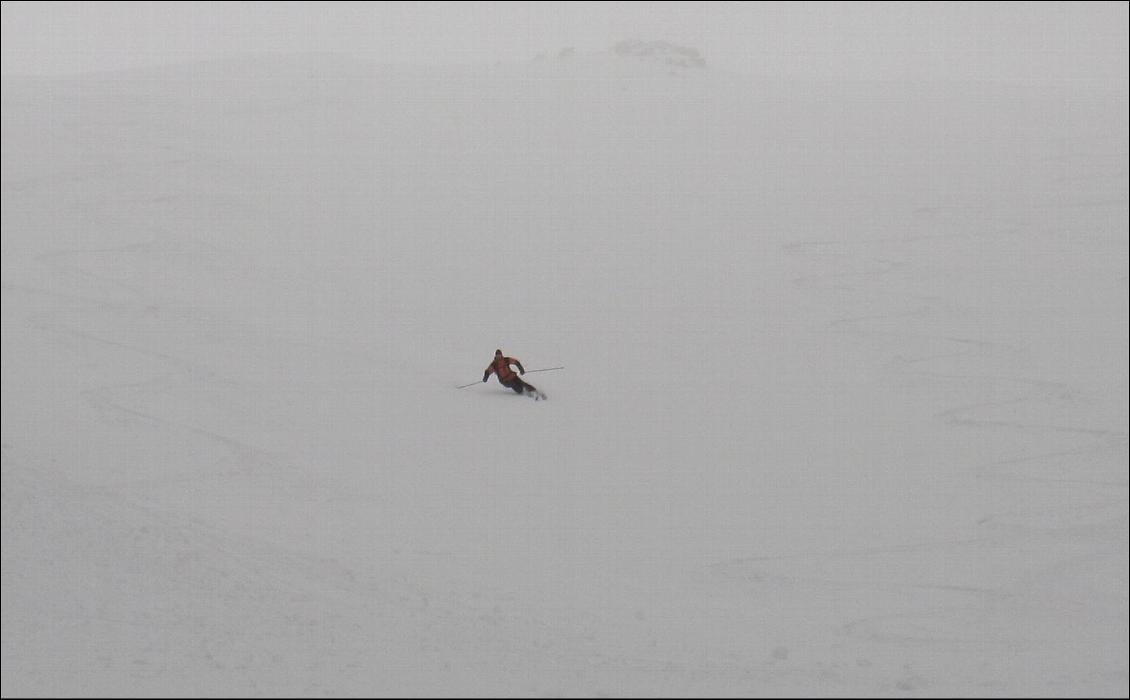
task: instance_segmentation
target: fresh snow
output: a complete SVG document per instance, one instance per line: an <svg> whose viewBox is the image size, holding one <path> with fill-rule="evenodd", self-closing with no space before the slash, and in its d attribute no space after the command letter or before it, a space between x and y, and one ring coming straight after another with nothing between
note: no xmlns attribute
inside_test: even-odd
<svg viewBox="0 0 1130 700"><path fill-rule="evenodd" d="M1127 460L1127 94L987 84L776 82L607 54L483 68L378 68L328 57L239 61L71 78L3 80L3 393L2 689L4 695L317 695L1126 696L1128 687ZM567 367L529 377L551 400L530 402L492 381L471 387L498 348L532 368Z"/></svg>

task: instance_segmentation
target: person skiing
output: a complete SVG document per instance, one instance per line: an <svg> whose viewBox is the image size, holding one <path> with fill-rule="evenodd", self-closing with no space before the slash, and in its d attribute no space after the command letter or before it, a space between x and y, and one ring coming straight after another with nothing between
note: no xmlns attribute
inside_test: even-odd
<svg viewBox="0 0 1130 700"><path fill-rule="evenodd" d="M496 374L500 383L504 386L511 389L519 394L525 393L532 396L537 400L545 397L543 393L531 385L520 379L518 375L513 372L510 365L516 365L520 374L525 375L525 370L520 361L514 358L504 356L501 350L497 349L493 360L484 372L482 381L486 383L492 373Z"/></svg>

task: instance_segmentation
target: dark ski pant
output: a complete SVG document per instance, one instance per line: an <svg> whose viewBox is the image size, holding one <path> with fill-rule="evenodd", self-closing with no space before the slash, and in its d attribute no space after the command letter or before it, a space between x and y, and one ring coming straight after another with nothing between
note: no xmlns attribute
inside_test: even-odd
<svg viewBox="0 0 1130 700"><path fill-rule="evenodd" d="M531 393L537 393L537 389L516 376L507 381L500 382L520 395L528 390Z"/></svg>

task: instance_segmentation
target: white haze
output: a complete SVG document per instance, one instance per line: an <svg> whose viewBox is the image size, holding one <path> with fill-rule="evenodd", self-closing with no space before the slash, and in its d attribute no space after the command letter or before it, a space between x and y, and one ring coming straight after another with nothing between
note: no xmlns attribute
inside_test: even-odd
<svg viewBox="0 0 1130 700"><path fill-rule="evenodd" d="M715 67L747 74L833 79L1005 81L1038 84L1060 83L1126 91L1130 50L1126 2L851 2L829 3L773 2L379 2L3 2L3 74L8 75L52 75L131 68L264 53L333 52L385 64L489 64L521 60L571 47L581 52L600 51L623 39L663 39L699 48Z"/></svg>
<svg viewBox="0 0 1130 700"><path fill-rule="evenodd" d="M70 77L5 77L2 122L2 691L5 696L459 695L678 696L1126 696L1128 688L1127 379L1127 103L1123 85L757 79L668 59L581 51L577 55L478 67L382 67L354 58L321 55L229 60ZM547 373L526 374L550 399L537 403L479 379L496 347Z"/></svg>

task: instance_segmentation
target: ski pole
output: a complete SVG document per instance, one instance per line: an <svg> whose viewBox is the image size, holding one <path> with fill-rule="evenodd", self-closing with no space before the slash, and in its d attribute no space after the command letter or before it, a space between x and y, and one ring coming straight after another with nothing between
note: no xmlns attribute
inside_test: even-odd
<svg viewBox="0 0 1130 700"><path fill-rule="evenodd" d="M540 372L549 371L560 370L566 368L563 366L557 367L547 368L527 370L526 373ZM473 382L466 384L455 387L458 389L466 388L482 382Z"/></svg>

